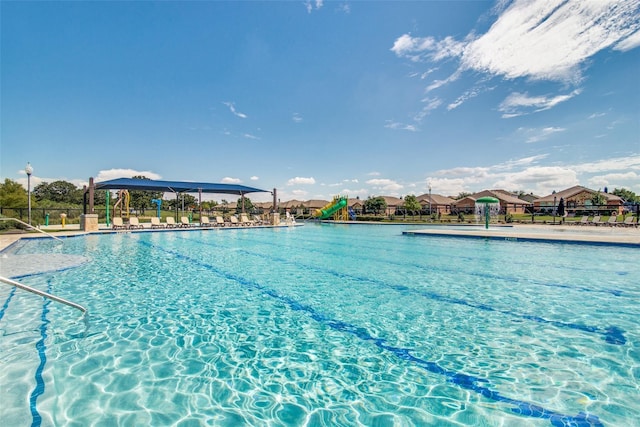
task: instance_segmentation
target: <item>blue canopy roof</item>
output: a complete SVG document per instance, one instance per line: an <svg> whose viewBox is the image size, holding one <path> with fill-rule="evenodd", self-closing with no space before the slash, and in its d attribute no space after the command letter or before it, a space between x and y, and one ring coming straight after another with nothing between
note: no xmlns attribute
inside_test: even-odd
<svg viewBox="0 0 640 427"><path fill-rule="evenodd" d="M100 190L123 189L131 190L156 191L182 193L184 192L193 193L201 192L206 193L235 194L240 195L256 192L267 192L269 191L241 185L218 183L185 182L183 181L167 181L143 179L125 178L119 178L111 180L99 182L95 184L95 189Z"/></svg>

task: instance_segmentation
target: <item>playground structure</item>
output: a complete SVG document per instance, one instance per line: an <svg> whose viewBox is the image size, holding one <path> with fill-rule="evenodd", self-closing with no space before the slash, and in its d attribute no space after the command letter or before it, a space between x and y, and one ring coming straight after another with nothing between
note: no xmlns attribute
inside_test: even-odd
<svg viewBox="0 0 640 427"><path fill-rule="evenodd" d="M124 189L118 191L118 198L114 206L114 214L118 208L120 213L118 216L125 218L129 218L129 214L130 208L129 210L130 196L128 190Z"/></svg>
<svg viewBox="0 0 640 427"><path fill-rule="evenodd" d="M330 218L337 221L342 221L355 220L355 212L348 207L348 197L335 196L333 200L322 208L315 211L314 217L321 220L328 219Z"/></svg>
<svg viewBox="0 0 640 427"><path fill-rule="evenodd" d="M497 198L491 197L483 197L476 200L475 204L476 216L477 219L483 218L485 223L485 229L488 229L491 217L492 216L497 216L500 209L500 202Z"/></svg>

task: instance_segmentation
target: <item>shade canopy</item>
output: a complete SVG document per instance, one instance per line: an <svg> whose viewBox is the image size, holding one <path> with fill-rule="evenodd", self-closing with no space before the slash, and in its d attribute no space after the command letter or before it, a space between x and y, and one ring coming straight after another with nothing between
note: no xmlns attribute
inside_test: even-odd
<svg viewBox="0 0 640 427"><path fill-rule="evenodd" d="M207 193L232 194L242 195L255 192L267 192L269 191L241 185L218 183L187 182L181 181L167 181L143 179L125 178L119 178L111 180L99 182L95 184L95 190L112 190L125 189L130 190L155 191L181 193L196 193L200 192Z"/></svg>

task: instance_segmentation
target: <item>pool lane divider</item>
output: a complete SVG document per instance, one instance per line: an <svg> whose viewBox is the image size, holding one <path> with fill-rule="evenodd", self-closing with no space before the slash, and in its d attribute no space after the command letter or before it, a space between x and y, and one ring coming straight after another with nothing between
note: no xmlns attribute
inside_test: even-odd
<svg viewBox="0 0 640 427"><path fill-rule="evenodd" d="M325 274L330 274L339 279L348 279L361 282L371 283L376 285L394 290L401 293L409 293L421 296L428 299L452 304L465 306L489 312L497 313L508 316L550 325L560 328L564 328L602 335L602 339L609 344L618 345L622 345L626 344L625 330L615 326L599 327L573 323L569 323L553 320L546 319L537 315L523 314L496 308L486 304L472 302L459 298L448 297L431 291L414 289L404 285L391 284L375 279L357 276L324 268L320 268L306 264L302 265L306 268ZM285 258L270 256L268 259L291 265L300 266L302 264L293 262ZM267 258L262 254L256 253L242 249L237 251L252 256ZM210 245L201 241L197 241L197 243L204 245ZM184 239L192 242L196 242L191 239Z"/></svg>
<svg viewBox="0 0 640 427"><path fill-rule="evenodd" d="M215 266L173 250L168 250L146 241L137 241L141 244L162 252L173 255L177 258L197 265L225 278L236 282L246 287L257 290L287 305L291 310L304 312L312 319L337 331L350 334L358 338L392 354L403 361L411 363L433 374L444 376L447 381L460 387L477 393L488 399L509 405L512 412L518 415L549 420L554 427L604 427L598 416L581 412L574 416L563 414L532 403L507 397L485 385L490 380L446 369L434 362L425 360L414 356L411 349L388 345L385 339L372 336L365 328L331 318L319 312L313 308L254 281L222 270Z"/></svg>
<svg viewBox="0 0 640 427"><path fill-rule="evenodd" d="M32 417L32 422L31 427L40 427L42 423L42 418L37 409L37 400L45 391L45 383L42 377L42 373L47 362L46 351L47 325L51 322L46 318L49 311L48 307L51 302L52 301L43 297L43 308L41 318L42 322L39 329L41 335L40 340L36 343L36 347L40 361L35 373L35 377L36 385L31 394L29 400L30 410ZM51 283L49 280L47 287L47 292L50 292Z"/></svg>

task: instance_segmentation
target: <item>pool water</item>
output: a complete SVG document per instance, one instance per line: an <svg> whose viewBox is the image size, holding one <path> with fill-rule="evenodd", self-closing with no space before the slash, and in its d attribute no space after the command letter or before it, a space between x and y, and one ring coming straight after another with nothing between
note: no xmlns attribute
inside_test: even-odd
<svg viewBox="0 0 640 427"><path fill-rule="evenodd" d="M640 411L640 301L638 249L625 247L556 244L401 235L408 226L306 224L302 227L108 234L68 238L62 243L41 238L12 246L7 256L73 258L73 267L15 277L21 282L88 307L86 319L77 310L7 286L0 287L0 418L8 425L79 426L145 425L164 426L613 426L637 424ZM53 270L55 266L39 265L40 271Z"/></svg>

